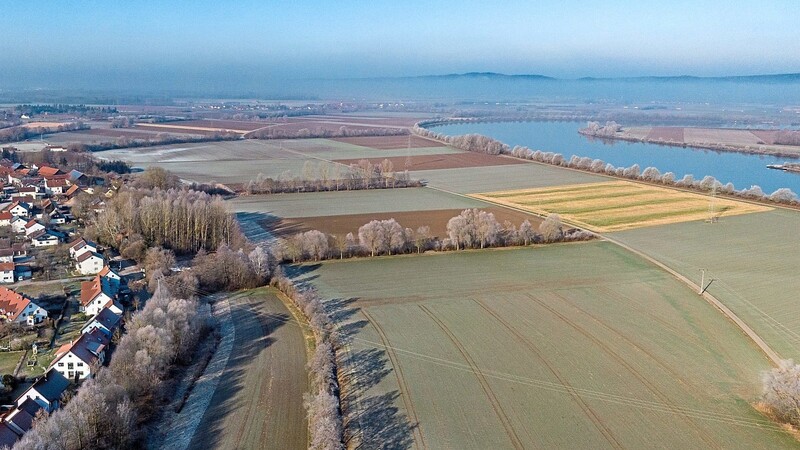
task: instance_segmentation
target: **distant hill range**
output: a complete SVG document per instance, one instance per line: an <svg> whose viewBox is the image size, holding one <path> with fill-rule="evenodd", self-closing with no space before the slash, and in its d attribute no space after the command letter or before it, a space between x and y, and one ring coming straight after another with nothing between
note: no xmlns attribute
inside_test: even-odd
<svg viewBox="0 0 800 450"><path fill-rule="evenodd" d="M434 75L399 77L371 78L373 80L446 80L450 81L457 80L484 80L513 81L519 80L532 81L656 81L696 81L700 82L707 81L718 82L722 81L731 82L760 82L765 83L800 82L800 73L754 75L736 76L706 77L685 75L677 76L652 76L630 77L585 77L573 79L556 78L538 74L507 74L492 72L467 72L469 73Z"/></svg>

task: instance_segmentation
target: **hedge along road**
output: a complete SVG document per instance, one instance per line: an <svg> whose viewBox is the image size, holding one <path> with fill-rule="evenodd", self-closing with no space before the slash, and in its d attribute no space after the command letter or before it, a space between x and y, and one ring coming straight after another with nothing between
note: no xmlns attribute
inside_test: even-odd
<svg viewBox="0 0 800 450"><path fill-rule="evenodd" d="M772 349L753 329L723 303L703 288L701 297L720 311L740 329L770 360L776 367L782 359L777 352ZM608 236L600 233L594 233L598 236L632 253L665 271L697 292L701 292L701 287L696 283L654 258L630 246ZM458 196L469 198L467 195L428 185L428 188ZM493 202L488 198L483 200L506 208L523 212L532 213L523 209ZM563 222L569 224L568 220ZM571 224L573 227L578 225Z"/></svg>

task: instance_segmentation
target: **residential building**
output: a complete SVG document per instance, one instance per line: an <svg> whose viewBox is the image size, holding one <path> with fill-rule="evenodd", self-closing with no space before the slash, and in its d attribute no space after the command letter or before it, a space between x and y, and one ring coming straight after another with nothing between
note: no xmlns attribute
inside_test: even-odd
<svg viewBox="0 0 800 450"><path fill-rule="evenodd" d="M11 221L11 226L12 232L19 234L25 232L25 226L29 221L24 218L19 216L15 216Z"/></svg>
<svg viewBox="0 0 800 450"><path fill-rule="evenodd" d="M15 265L13 262L9 263L0 263L0 283L11 283L15 282Z"/></svg>
<svg viewBox="0 0 800 450"><path fill-rule="evenodd" d="M80 309L88 315L93 316L97 315L102 309L107 307L117 314L122 314L122 307L114 301L118 295L119 284L106 277L102 277L98 275L90 281L82 281L80 299L81 304Z"/></svg>
<svg viewBox="0 0 800 450"><path fill-rule="evenodd" d="M25 296L5 287L0 287L0 319L10 322L32 325L40 323L49 316L47 311Z"/></svg>
<svg viewBox="0 0 800 450"><path fill-rule="evenodd" d="M29 221L25 225L25 236L29 236L33 234L46 229L46 227L34 219Z"/></svg>
<svg viewBox="0 0 800 450"><path fill-rule="evenodd" d="M121 315L116 313L108 308L103 308L100 312L89 320L85 326L81 329L81 333L90 333L97 329L110 338L121 323L122 317Z"/></svg>
<svg viewBox="0 0 800 450"><path fill-rule="evenodd" d="M29 236L31 240L33 247L45 247L58 245L59 239L57 235L50 231L46 230L41 230Z"/></svg>
<svg viewBox="0 0 800 450"><path fill-rule="evenodd" d="M52 412L60 407L61 399L62 395L66 390L69 385L69 380L57 371L48 371L24 392L16 401L16 405L19 406L27 400L30 399L37 403L48 412Z"/></svg>
<svg viewBox="0 0 800 450"><path fill-rule="evenodd" d="M0 226L10 226L12 221L14 217L11 213L10 211L4 211L0 212Z"/></svg>
<svg viewBox="0 0 800 450"><path fill-rule="evenodd" d="M97 245L91 241L81 238L76 240L69 244L69 254L72 259L76 259L84 253L87 252L92 252L97 253L98 249Z"/></svg>
<svg viewBox="0 0 800 450"><path fill-rule="evenodd" d="M82 334L74 341L64 345L56 351L56 356L48 370L53 370L58 372L69 380L82 380L94 375L95 368L104 363L106 350L110 340L99 330L95 330L89 333Z"/></svg>
<svg viewBox="0 0 800 450"><path fill-rule="evenodd" d="M25 218L29 217L32 208L30 204L22 201L15 201L7 207L6 211L10 212L13 216Z"/></svg>
<svg viewBox="0 0 800 450"><path fill-rule="evenodd" d="M104 260L103 256L95 252L87 251L80 254L76 259L75 267L78 272L83 275L87 275L98 274L102 269L104 265Z"/></svg>

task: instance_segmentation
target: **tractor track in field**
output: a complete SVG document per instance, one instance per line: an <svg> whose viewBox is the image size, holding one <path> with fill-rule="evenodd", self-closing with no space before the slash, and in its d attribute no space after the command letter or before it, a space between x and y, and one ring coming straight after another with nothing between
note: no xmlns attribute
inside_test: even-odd
<svg viewBox="0 0 800 450"><path fill-rule="evenodd" d="M410 397L410 391L405 379L399 359L395 352L389 340L384 331L377 321L372 318L364 308L360 311L364 316L373 326L378 333L392 365L401 393L406 410L408 413L415 426L415 433L419 438L419 442L424 449L428 449L421 428L417 413Z"/></svg>
<svg viewBox="0 0 800 450"><path fill-rule="evenodd" d="M687 425L695 430L700 438L706 443L708 448L722 448L713 439L709 437L707 432L698 426L683 410L674 404L671 400L636 369L631 365L620 355L602 341L569 318L549 305L544 301L526 293L527 297L587 338L598 347L625 368L649 390L665 404L673 414L682 419ZM568 301L555 292L554 295L566 303Z"/></svg>
<svg viewBox="0 0 800 450"><path fill-rule="evenodd" d="M619 449L624 448L611 431L602 421L598 415L584 400L566 379L563 378L558 370L552 365L547 360L539 349L507 321L497 313L479 300L473 299L480 307L493 317L510 332L542 361L548 369L565 388L569 392L571 396L593 423L597 429L606 439L612 447Z"/></svg>
<svg viewBox="0 0 800 450"><path fill-rule="evenodd" d="M425 305L418 305L445 333L453 344L459 351L478 380L482 388L486 394L496 414L500 420L511 442L515 449L525 449L519 437L514 430L509 418L504 411L499 401L495 395L484 374L463 346L449 328L431 311Z"/></svg>

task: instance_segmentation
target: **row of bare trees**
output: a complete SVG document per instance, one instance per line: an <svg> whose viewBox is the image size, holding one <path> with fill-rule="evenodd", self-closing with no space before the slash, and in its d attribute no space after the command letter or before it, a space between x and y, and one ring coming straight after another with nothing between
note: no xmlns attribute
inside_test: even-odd
<svg viewBox="0 0 800 450"><path fill-rule="evenodd" d="M736 190L733 184L729 182L724 184L711 176L706 176L697 181L690 173L679 179L673 172L661 173L656 167L647 167L643 171L637 163L627 167L616 167L599 159L595 159L573 155L570 159L566 160L562 154L531 149L523 146L516 146L510 149L506 146L499 152L523 159L617 177L691 189L706 192L715 192L756 201L769 202L796 206L800 204L797 194L787 188L781 188L771 193L765 193L759 186L754 185L746 189ZM449 143L469 141L470 145L459 146L462 150L494 154L498 147L498 141L491 138L478 139L471 135L453 137L430 131L416 124L412 129L416 134L437 139ZM618 130L620 126L614 122L609 122L602 128L597 122L589 122L596 125L600 132Z"/></svg>
<svg viewBox="0 0 800 450"><path fill-rule="evenodd" d="M618 133L622 131L622 126L613 121L609 121L602 125L596 121L589 121L586 128L580 130L580 133L590 136L597 137L614 137Z"/></svg>
<svg viewBox="0 0 800 450"><path fill-rule="evenodd" d="M48 416L44 414L37 418L31 430L25 434L14 448L37 450L121 449L135 448L141 445L141 435L137 427L153 414L163 400L165 382L172 368L191 359L195 345L207 328L209 316L201 310L195 300L174 297L162 285L141 311L134 313L126 324L127 332L121 339L107 368L100 367L95 378L86 381L67 405Z"/></svg>
<svg viewBox="0 0 800 450"><path fill-rule="evenodd" d="M391 160L385 159L379 164L373 164L369 159L362 159L356 164L352 164L347 167L339 164L332 164L322 161L317 164L310 161L306 162L299 176L288 170L275 179L259 174L257 178L246 183L245 190L248 194L266 194L296 192L312 192L350 190L416 187L422 186L419 181L411 180L409 170L395 171Z"/></svg>
<svg viewBox="0 0 800 450"><path fill-rule="evenodd" d="M317 293L313 290L297 288L287 276L279 269L271 283L287 296L304 315L312 330L316 343L314 353L308 365L312 379L311 393L305 395L305 406L307 410L310 439L309 448L317 450L343 450L343 434L344 430L341 405L340 390L335 352L339 344L331 319Z"/></svg>
<svg viewBox="0 0 800 450"><path fill-rule="evenodd" d="M136 245L138 249L156 246L172 249L177 253L193 253L201 249L214 250L224 243L229 244L236 248L243 247L244 240L235 217L230 211L222 198L189 189L145 189L123 188L112 199L108 200L106 206L93 221L91 229L94 238L103 243L119 248L124 253L129 246Z"/></svg>
<svg viewBox="0 0 800 450"><path fill-rule="evenodd" d="M249 133L244 136L248 138L263 139L295 139L318 138L355 137L380 136L387 136L406 135L410 133L404 128L372 127L352 128L342 125L336 130L320 126L313 128L302 128L295 130L279 126L265 127Z"/></svg>
<svg viewBox="0 0 800 450"><path fill-rule="evenodd" d="M795 364L793 360L782 360L778 367L762 373L762 395L761 404L769 414L779 421L790 425L796 428L800 427L800 365Z"/></svg>
<svg viewBox="0 0 800 450"><path fill-rule="evenodd" d="M504 246L519 246L542 243L591 239L593 235L585 231L565 228L556 214L551 214L535 229L527 219L518 228L508 220L501 224L495 217L493 213L476 209L468 209L449 220L447 226L447 236L442 238L432 235L430 227L422 225L416 229L405 228L394 219L374 220L360 227L356 235L349 233L345 235L328 235L318 230L302 232L280 240L274 251L277 260L295 262L362 256L372 256L419 252L430 250L442 251Z"/></svg>

